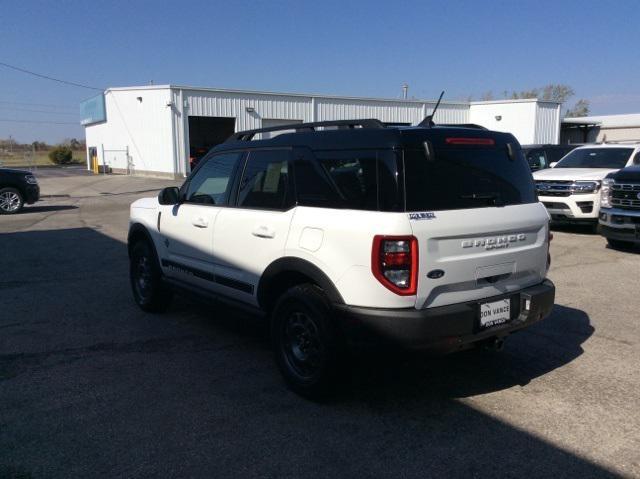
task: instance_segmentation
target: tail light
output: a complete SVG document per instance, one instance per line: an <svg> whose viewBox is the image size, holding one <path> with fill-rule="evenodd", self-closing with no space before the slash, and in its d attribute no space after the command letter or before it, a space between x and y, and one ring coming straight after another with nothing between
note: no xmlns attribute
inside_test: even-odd
<svg viewBox="0 0 640 479"><path fill-rule="evenodd" d="M554 236L550 229L548 231L547 251L547 271L550 267L551 263L550 248L550 244L553 239Z"/></svg>
<svg viewBox="0 0 640 479"><path fill-rule="evenodd" d="M414 236L390 236L376 235L373 240L372 255L372 271L377 280L388 289L396 294L405 296L417 294L418 261L418 242Z"/></svg>

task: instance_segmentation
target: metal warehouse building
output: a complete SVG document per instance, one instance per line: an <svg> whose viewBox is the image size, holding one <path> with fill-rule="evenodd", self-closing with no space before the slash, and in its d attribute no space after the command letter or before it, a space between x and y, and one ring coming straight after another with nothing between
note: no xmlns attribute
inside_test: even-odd
<svg viewBox="0 0 640 479"><path fill-rule="evenodd" d="M104 94L81 103L81 122L85 127L89 169L93 162L106 166L114 172L176 178L186 176L190 170L190 158L200 156L208 149L222 142L235 131L282 125L289 123L347 119L376 118L388 124L403 125L415 125L433 111L436 101L361 98L318 95L261 92L162 85L109 88ZM558 143L560 128L560 104L532 99L479 102L442 102L434 118L435 123L448 124L476 123L490 129L512 132L522 144L541 143Z"/></svg>
<svg viewBox="0 0 640 479"><path fill-rule="evenodd" d="M640 142L640 114L624 114L567 118L563 119L561 127L562 143L612 142Z"/></svg>

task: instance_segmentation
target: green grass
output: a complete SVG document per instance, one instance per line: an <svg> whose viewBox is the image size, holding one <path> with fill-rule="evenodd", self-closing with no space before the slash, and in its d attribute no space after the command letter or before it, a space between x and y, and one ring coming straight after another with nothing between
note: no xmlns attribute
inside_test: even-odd
<svg viewBox="0 0 640 479"><path fill-rule="evenodd" d="M48 159L48 151L40 151L34 153L33 158L20 152L12 154L6 153L0 153L0 167L22 167L45 166L56 166ZM86 164L86 152L83 150L74 150L73 153L72 164Z"/></svg>

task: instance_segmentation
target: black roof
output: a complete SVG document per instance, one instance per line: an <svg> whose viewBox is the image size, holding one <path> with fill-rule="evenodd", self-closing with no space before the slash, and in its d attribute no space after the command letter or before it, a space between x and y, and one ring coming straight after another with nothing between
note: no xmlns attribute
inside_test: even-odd
<svg viewBox="0 0 640 479"><path fill-rule="evenodd" d="M347 120L344 124L364 122L362 127L347 127L332 129L314 130L318 123L308 124L301 124L235 133L225 142L215 147L213 151L220 151L240 149L272 147L304 146L314 150L387 148L402 147L422 147L425 140L437 142L443 141L447 137L493 138L497 145L516 141L512 134L471 127L457 126L415 127L407 126L385 126L377 120ZM298 130L294 132L289 131L268 139L252 139L256 134L267 131L288 130ZM309 129L305 125L312 125Z"/></svg>

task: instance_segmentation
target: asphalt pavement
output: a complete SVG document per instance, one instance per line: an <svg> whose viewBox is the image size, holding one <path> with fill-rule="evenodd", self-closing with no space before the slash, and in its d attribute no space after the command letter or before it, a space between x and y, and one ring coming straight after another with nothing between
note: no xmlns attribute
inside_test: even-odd
<svg viewBox="0 0 640 479"><path fill-rule="evenodd" d="M0 218L0 478L177 477L640 477L640 252L608 250L604 239L578 227L555 231L550 277L557 285L557 304L551 317L509 338L501 354L470 352L436 358L365 357L356 362L343 392L327 403L312 403L287 391L274 365L262 322L222 306L179 297L166 315L146 315L134 305L129 289L126 243L129 204L136 198L155 195L158 189L175 181L40 170L38 174L45 199L16 216Z"/></svg>

